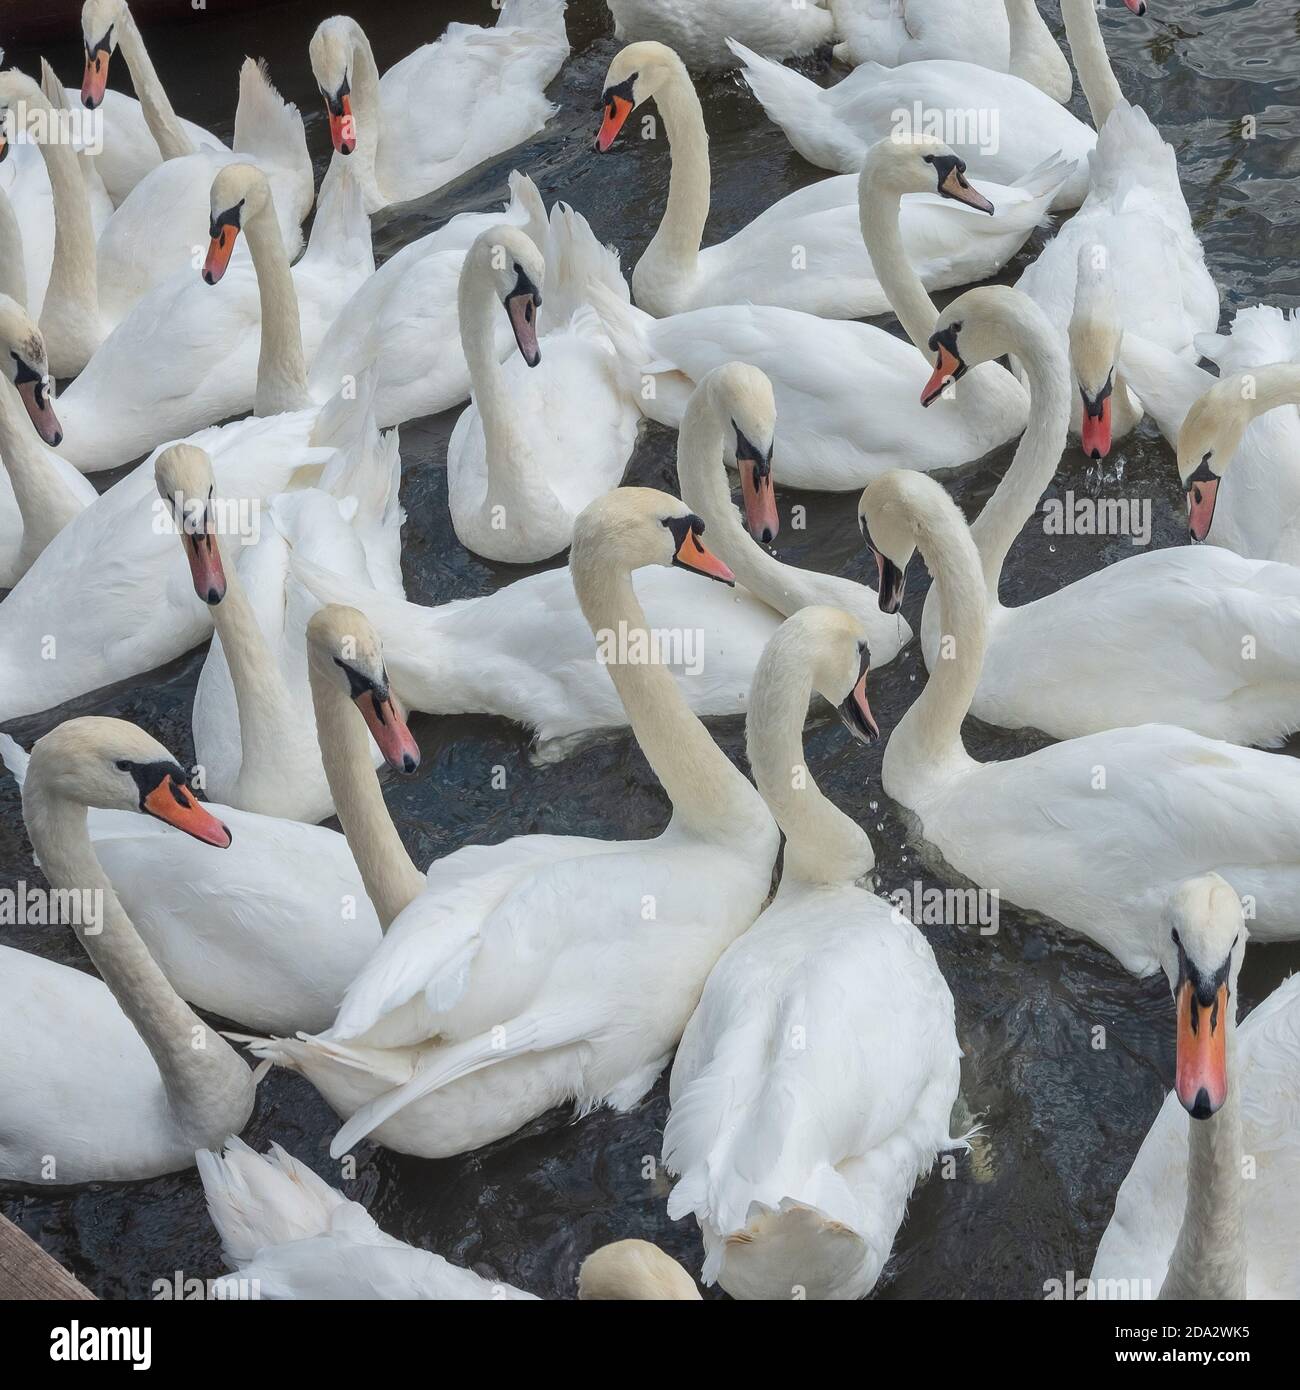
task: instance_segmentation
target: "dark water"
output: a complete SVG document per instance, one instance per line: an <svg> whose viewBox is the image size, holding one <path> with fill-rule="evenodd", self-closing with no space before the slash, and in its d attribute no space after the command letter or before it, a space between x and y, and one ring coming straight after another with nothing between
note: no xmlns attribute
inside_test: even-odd
<svg viewBox="0 0 1300 1390"><path fill-rule="evenodd" d="M944 927L926 928L957 1002L965 1106L985 1127L951 1181L933 1177L918 1190L875 1297L1041 1297L1044 1280L1087 1273L1120 1183L1172 1079L1173 1010L1163 978L1135 982L1099 949L1043 920L1004 907L996 936ZM356 1178L342 1181L326 1150L337 1120L306 1082L278 1071L264 1082L246 1140L261 1149L274 1138L367 1205L388 1232L547 1297L571 1297L580 1258L606 1240L636 1235L654 1240L699 1273L699 1240L692 1223L665 1219L666 1180L643 1178L645 1156L658 1157L667 1107L664 1083L632 1114L595 1113L574 1126L560 1113L489 1149L451 1161L427 1162L361 1145ZM1300 9L1293 0L1158 0L1144 21L1113 5L1102 22L1123 89L1146 106L1178 151L1185 190L1226 304L1300 304L1295 182L1300 162ZM631 738L610 738L555 766L536 766L521 731L498 720L417 718L412 725L426 756L416 779L388 785L390 807L419 864L464 845L540 830L610 837L653 836L667 823L668 807ZM616 44L601 0L570 0L571 59L550 92L563 110L542 135L431 198L375 219L381 258L458 211L497 205L512 167L528 169L547 198L573 202L631 266L656 228L670 169L663 148L633 140L603 159L591 153L595 103ZM2 1195L0 1207L102 1297L148 1297L155 1278L214 1276L224 1269L194 1171L148 1183ZM147 28L148 48L179 111L230 137L237 64L247 52L268 58L275 83L303 109L319 178L330 145L305 50L315 23L337 9L337 0L304 0L220 19L177 0L180 22ZM427 604L482 593L519 575L466 554L447 520L443 459L455 412L402 427L405 568L410 598ZM737 80L724 76L701 85L712 142L715 187L710 238L728 235L780 196L821 176L795 156ZM809 759L828 794L872 831L882 888L939 882L923 870L898 813L879 789L880 748L864 751L827 714L816 714L807 732ZM1121 445L1102 469L1067 454L1056 485L1098 495L1152 497L1158 545L1181 543L1182 503L1171 453L1148 424ZM10 727L25 744L74 712L108 713L140 722L184 759L191 755L189 713L202 650L147 678ZM1004 580L1004 602L1027 601L1132 552L1127 539L1048 537L1032 522L1016 544ZM361 0L352 5L384 68L454 19L492 23L488 0ZM783 532L778 551L793 563L863 577L852 495L784 494L781 504L805 503L809 529ZM926 679L916 645L873 679L872 704L887 733ZM1253 948L1241 981L1242 1008L1252 1007L1300 962L1300 946ZM14 788L0 783L0 866L5 880L35 875ZM654 428L636 450L629 481L674 488L673 436ZM989 497L1011 453L1006 449L951 485L969 516ZM8 929L3 941L78 966L85 962L72 935ZM968 724L970 749L985 760L1020 755L1036 741ZM66 81L80 72L79 33L43 48ZM714 732L732 757L742 758L741 724L726 720ZM916 629L926 583L918 565L906 612ZM1033 242L1005 275L1011 281L1040 248ZM1258 139L1241 138L1241 117L1258 115ZM30 71L35 54L13 45L9 58ZM493 765L509 770L504 791L490 786ZM1095 1026L1106 1029L1106 1048L1093 1049ZM1043 8L1060 34L1056 0Z"/></svg>

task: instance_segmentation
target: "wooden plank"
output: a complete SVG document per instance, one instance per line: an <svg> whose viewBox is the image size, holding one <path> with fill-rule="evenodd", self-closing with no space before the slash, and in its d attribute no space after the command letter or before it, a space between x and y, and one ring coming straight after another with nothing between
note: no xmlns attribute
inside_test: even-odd
<svg viewBox="0 0 1300 1390"><path fill-rule="evenodd" d="M87 1289L67 1270L7 1218L0 1216L0 1300L93 1300L96 1296Z"/></svg>

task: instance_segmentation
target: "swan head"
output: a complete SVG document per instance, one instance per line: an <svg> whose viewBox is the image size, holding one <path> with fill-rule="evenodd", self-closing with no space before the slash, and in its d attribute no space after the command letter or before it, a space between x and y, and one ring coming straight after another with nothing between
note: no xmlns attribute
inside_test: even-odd
<svg viewBox="0 0 1300 1390"><path fill-rule="evenodd" d="M1189 534L1193 541L1204 542L1212 525L1220 482L1239 446L1244 432L1254 415L1257 397L1255 373L1243 372L1220 379L1192 405L1179 431L1177 446L1178 469L1187 498Z"/></svg>
<svg viewBox="0 0 1300 1390"><path fill-rule="evenodd" d="M702 543L706 523L678 499L658 490L636 487L619 487L590 503L575 519L570 565L575 576L597 571L627 574L649 565L676 566L732 586L736 580L731 570Z"/></svg>
<svg viewBox="0 0 1300 1390"><path fill-rule="evenodd" d="M583 1301L631 1301L701 1300L702 1296L688 1273L678 1262L654 1245L642 1240L628 1239L604 1246L586 1258L580 1268L578 1280L578 1300Z"/></svg>
<svg viewBox="0 0 1300 1390"><path fill-rule="evenodd" d="M230 262L241 230L255 217L267 209L274 213L271 191L265 173L251 164L235 163L221 167L214 179L210 191L210 245L202 270L202 278L208 285L215 285L223 276Z"/></svg>
<svg viewBox="0 0 1300 1390"><path fill-rule="evenodd" d="M216 605L224 599L227 586L217 535L218 521L214 496L215 486L210 458L203 449L184 443L178 443L162 450L155 460L155 482L162 503L183 544L196 594L205 604Z"/></svg>
<svg viewBox="0 0 1300 1390"><path fill-rule="evenodd" d="M728 363L713 369L702 379L698 388L722 427L724 462L738 471L747 526L755 541L766 544L775 540L780 527L772 474L772 460L776 422L776 404L771 382L760 369L741 363Z"/></svg>
<svg viewBox="0 0 1300 1390"><path fill-rule="evenodd" d="M318 610L308 622L306 633L309 667L321 678L343 692L354 703L390 768L409 775L419 768L421 754L392 692L380 639L368 619L356 609L332 603Z"/></svg>
<svg viewBox="0 0 1300 1390"><path fill-rule="evenodd" d="M917 547L918 537L917 517L923 512L929 494L936 493L946 498L948 494L933 480L912 470L891 470L873 481L862 493L858 507L860 531L877 567L879 608L886 613L897 613L902 606L907 569Z"/></svg>
<svg viewBox="0 0 1300 1390"><path fill-rule="evenodd" d="M1241 903L1234 889L1216 872L1184 881L1174 889L1165 908L1160 960L1173 994L1177 1014L1176 1091L1180 1102L1193 1118L1204 1119L1215 1113L1226 1100L1228 1084L1227 1034L1235 1022L1234 994L1248 936Z"/></svg>
<svg viewBox="0 0 1300 1390"><path fill-rule="evenodd" d="M321 21L309 43L309 58L313 74L326 107L332 144L337 153L347 156L356 150L356 125L351 104L351 78L354 53L355 23L341 15Z"/></svg>
<svg viewBox="0 0 1300 1390"><path fill-rule="evenodd" d="M1068 330L1071 370L1082 401L1081 441L1084 454L1094 460L1105 459L1112 445L1113 405L1123 328L1112 283L1108 274L1108 248L1103 244L1086 243L1079 249L1074 302Z"/></svg>
<svg viewBox="0 0 1300 1390"><path fill-rule="evenodd" d="M965 162L945 143L931 136L905 130L883 138L869 150L859 181L859 196L863 206L882 192L898 196L911 193L934 193L991 215L995 213L995 206L967 180Z"/></svg>
<svg viewBox="0 0 1300 1390"><path fill-rule="evenodd" d="M82 8L81 23L85 53L85 65L81 95L84 106L91 111L101 104L104 98L111 56L116 52L121 25L130 18L126 0L86 0Z"/></svg>
<svg viewBox="0 0 1300 1390"><path fill-rule="evenodd" d="M462 277L485 277L493 286L506 311L520 353L529 368L537 366L540 360L537 326L538 314L542 301L541 289L545 275L545 264L542 254L530 237L520 228L503 225L487 230L475 240L462 271Z"/></svg>
<svg viewBox="0 0 1300 1390"><path fill-rule="evenodd" d="M865 629L859 620L843 610L825 605L809 605L790 616L770 639L759 662L753 684L756 693L768 681L777 682L788 672L788 679L807 680L810 675L813 690L835 708L844 724L856 740L869 744L879 739L879 727L870 708L867 690L871 658ZM762 718L756 704L751 706L751 725L761 726ZM751 765L757 771L763 759L750 754ZM764 672L767 681L760 681L759 672Z"/></svg>
<svg viewBox="0 0 1300 1390"><path fill-rule="evenodd" d="M25 804L37 787L42 795L58 797L77 806L143 813L167 823L208 844L224 849L232 843L229 830L195 799L187 774L166 748L135 725L121 720L102 717L83 717L64 722L34 744L24 793Z"/></svg>
<svg viewBox="0 0 1300 1390"><path fill-rule="evenodd" d="M604 153L611 147L633 110L652 97L668 83L676 81L690 83L686 67L678 55L666 45L651 40L628 45L616 55L608 70L601 99L602 121L596 141L596 149Z"/></svg>
<svg viewBox="0 0 1300 1390"><path fill-rule="evenodd" d="M57 447L63 437L61 427L53 409L53 396L45 343L37 327L22 306L8 296L0 295L0 368L17 391L39 436L46 444Z"/></svg>
<svg viewBox="0 0 1300 1390"><path fill-rule="evenodd" d="M952 399L952 385L963 377L970 368L1012 352L1023 357L1061 358L1060 372L1067 370L1055 335L1039 307L1023 293L1009 286L989 285L966 291L946 307L939 317L928 344L936 362L933 373L921 396L921 404L927 407L940 398Z"/></svg>

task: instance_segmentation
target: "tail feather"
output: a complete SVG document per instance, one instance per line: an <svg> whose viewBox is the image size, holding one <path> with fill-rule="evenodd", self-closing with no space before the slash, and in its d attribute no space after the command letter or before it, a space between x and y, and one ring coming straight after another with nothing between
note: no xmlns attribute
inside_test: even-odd
<svg viewBox="0 0 1300 1390"><path fill-rule="evenodd" d="M270 80L265 61L250 58L241 67L232 148L236 152L255 156L261 162L304 177L310 185L313 176L302 117L296 105L283 99Z"/></svg>
<svg viewBox="0 0 1300 1390"><path fill-rule="evenodd" d="M211 1218L221 1238L224 1253L232 1267L244 1268L265 1248L317 1236L329 1230L337 1210L357 1205L274 1142L268 1154L261 1156L235 1135L226 1143L222 1154L200 1149L195 1155Z"/></svg>
<svg viewBox="0 0 1300 1390"><path fill-rule="evenodd" d="M319 195L316 213L303 262L316 262L337 267L340 274L355 277L357 285L374 273L375 265L370 223L358 177L346 160L334 159L329 166Z"/></svg>
<svg viewBox="0 0 1300 1390"><path fill-rule="evenodd" d="M542 311L547 329L569 322L580 309L591 303L591 286L598 284L630 305L630 292L621 272L618 252L598 241L586 218L567 205L558 203L552 208L543 248L546 268L545 294Z"/></svg>
<svg viewBox="0 0 1300 1390"><path fill-rule="evenodd" d="M502 0L496 27L500 29L518 27L549 35L568 43L565 17L568 0Z"/></svg>
<svg viewBox="0 0 1300 1390"><path fill-rule="evenodd" d="M10 735L0 733L0 759L21 790L24 783L30 756Z"/></svg>
<svg viewBox="0 0 1300 1390"><path fill-rule="evenodd" d="M865 143L851 132L829 109L826 91L808 78L777 62L764 58L733 39L727 39L730 50L741 62L745 80L771 120L781 128L796 150L811 163L838 173L854 173L861 169L867 152Z"/></svg>
<svg viewBox="0 0 1300 1390"><path fill-rule="evenodd" d="M695 385L674 363L661 358L648 338L655 322L653 317L630 303L625 294L618 294L600 281L588 285L588 299L615 350L622 387L638 404L645 417L674 428L679 426Z"/></svg>
<svg viewBox="0 0 1300 1390"><path fill-rule="evenodd" d="M1068 159L1059 153L1048 157L1015 180L1011 186L1022 189L1033 197L1045 199L1049 205L1058 192L1074 175L1078 166L1078 161Z"/></svg>

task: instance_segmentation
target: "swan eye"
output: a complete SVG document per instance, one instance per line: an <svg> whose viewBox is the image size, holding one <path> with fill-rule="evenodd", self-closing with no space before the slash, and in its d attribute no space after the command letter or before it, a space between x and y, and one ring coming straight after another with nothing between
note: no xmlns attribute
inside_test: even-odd
<svg viewBox="0 0 1300 1390"><path fill-rule="evenodd" d="M929 164L934 165L934 156L929 154L923 156L923 161Z"/></svg>
<svg viewBox="0 0 1300 1390"><path fill-rule="evenodd" d="M120 759L115 762L115 767L119 770L126 771L130 771L132 766L129 760L124 759Z"/></svg>

